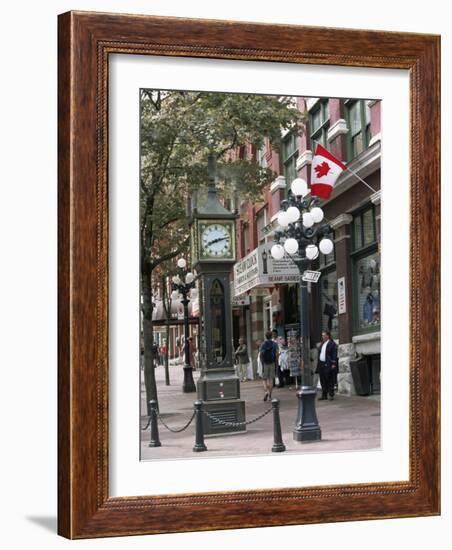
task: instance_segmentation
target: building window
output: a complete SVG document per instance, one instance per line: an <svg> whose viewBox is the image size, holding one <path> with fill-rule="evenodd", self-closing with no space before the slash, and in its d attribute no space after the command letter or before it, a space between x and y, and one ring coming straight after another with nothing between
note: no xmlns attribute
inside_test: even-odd
<svg viewBox="0 0 452 550"><path fill-rule="evenodd" d="M250 253L250 228L248 223L243 224L243 234L242 232L243 238L243 256L245 256Z"/></svg>
<svg viewBox="0 0 452 550"><path fill-rule="evenodd" d="M351 160L361 153L365 149L368 147L371 138L370 121L370 109L367 103L367 100L348 100L346 104L347 120L349 129L348 160Z"/></svg>
<svg viewBox="0 0 452 550"><path fill-rule="evenodd" d="M266 145L264 144L259 148L257 149L256 154L256 160L259 166L263 167L261 168L266 168L267 166L266 153Z"/></svg>
<svg viewBox="0 0 452 550"><path fill-rule="evenodd" d="M267 211L264 207L257 215L257 222L256 220L257 228L257 233L258 241L259 245L265 243L267 240L264 230L267 224Z"/></svg>
<svg viewBox="0 0 452 550"><path fill-rule="evenodd" d="M318 106L309 113L310 130L311 150L315 151L317 145L319 144L328 149L328 142L327 135L329 127L329 115L328 100L325 99L318 102Z"/></svg>
<svg viewBox="0 0 452 550"><path fill-rule="evenodd" d="M371 206L353 216L353 274L355 322L355 330L362 333L380 329L380 257L376 237L375 207Z"/></svg>
<svg viewBox="0 0 452 550"><path fill-rule="evenodd" d="M368 246L376 243L376 229L375 210L373 206L368 207L355 215L353 219L353 251L358 251Z"/></svg>
<svg viewBox="0 0 452 550"><path fill-rule="evenodd" d="M298 155L298 138L297 133L291 132L282 140L282 157L284 174L287 188L290 188L291 183L297 176L296 162Z"/></svg>

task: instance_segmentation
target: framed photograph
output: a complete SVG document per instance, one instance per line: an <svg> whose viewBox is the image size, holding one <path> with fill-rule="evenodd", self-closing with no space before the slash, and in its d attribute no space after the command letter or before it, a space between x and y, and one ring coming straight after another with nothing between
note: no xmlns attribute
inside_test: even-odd
<svg viewBox="0 0 452 550"><path fill-rule="evenodd" d="M440 359L439 348L440 198L439 141L440 37L429 35L80 12L59 15L59 245L58 397L59 401L58 529L61 535L72 539L434 515L440 514ZM285 514L273 513L276 502Z"/></svg>

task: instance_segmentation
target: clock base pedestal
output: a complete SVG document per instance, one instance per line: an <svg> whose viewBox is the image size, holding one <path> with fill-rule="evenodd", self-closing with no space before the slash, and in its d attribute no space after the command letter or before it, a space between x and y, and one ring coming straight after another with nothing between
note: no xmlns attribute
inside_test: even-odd
<svg viewBox="0 0 452 550"><path fill-rule="evenodd" d="M205 436L224 435L247 432L244 424L236 426L234 424L242 423L246 421L245 408L245 401L240 399L240 383L238 378L235 373L224 372L206 373L199 379L197 384L198 392L198 398L203 401L203 427Z"/></svg>
<svg viewBox="0 0 452 550"><path fill-rule="evenodd" d="M246 425L233 426L227 424L232 422L232 424L245 422L245 402L242 400L225 400L214 402L203 403L203 429L205 438L220 435L231 435L246 432ZM222 425L222 421L228 423Z"/></svg>

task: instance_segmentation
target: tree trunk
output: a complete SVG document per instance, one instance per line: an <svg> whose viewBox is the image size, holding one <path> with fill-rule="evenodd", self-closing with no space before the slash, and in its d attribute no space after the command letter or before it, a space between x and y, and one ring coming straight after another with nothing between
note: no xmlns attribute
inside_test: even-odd
<svg viewBox="0 0 452 550"><path fill-rule="evenodd" d="M169 322L167 322L166 327L166 347L167 351L165 355L165 385L169 386L170 384L169 367L169 353L170 331L170 326Z"/></svg>
<svg viewBox="0 0 452 550"><path fill-rule="evenodd" d="M143 320L144 342L144 376L146 392L146 399L148 415L150 415L150 407L149 402L152 400L158 401L157 389L155 377L154 355L152 350L153 342L153 335L152 320L145 319Z"/></svg>
<svg viewBox="0 0 452 550"><path fill-rule="evenodd" d="M158 399L156 382L155 377L155 370L153 348L153 343L154 337L153 333L152 312L153 310L151 280L151 271L148 264L142 267L142 285L143 309L143 329L144 351L144 375L147 409L148 415L150 415L150 406L149 402L154 399L157 403L158 410Z"/></svg>
<svg viewBox="0 0 452 550"><path fill-rule="evenodd" d="M164 359L165 361L164 367L165 369L165 385L168 386L170 385L169 367L169 341L170 331L171 313L172 301L171 297L167 283L166 277L162 276L161 280L162 294L163 307L166 319L166 346L167 352Z"/></svg>

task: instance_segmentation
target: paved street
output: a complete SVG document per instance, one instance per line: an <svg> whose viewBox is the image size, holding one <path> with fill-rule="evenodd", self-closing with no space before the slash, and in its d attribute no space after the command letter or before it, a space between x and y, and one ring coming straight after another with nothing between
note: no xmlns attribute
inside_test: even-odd
<svg viewBox="0 0 452 550"><path fill-rule="evenodd" d="M299 453L371 449L379 448L380 442L380 400L378 396L364 397L356 396L350 397L336 396L334 401L317 401L317 413L322 432L322 441L313 443L301 443L293 440L292 432L296 418L297 400L295 387L274 388L273 396L280 399L281 424L284 442L289 453ZM141 459L202 458L228 456L259 455L271 453L273 437L272 412L262 419L248 426L246 432L234 435L210 437L205 440L208 451L203 453L193 453L195 430L194 422L182 433L171 433L159 422L159 432L162 446L157 448L148 447L150 436L149 429L141 432ZM164 386L164 366L159 366L156 370L161 417L170 428L180 428L189 420L193 411L193 404L196 399L196 393L183 394L181 389L183 377L182 365L174 364L170 366L170 386ZM246 403L246 421L252 420L270 407L269 403L263 401L263 390L261 380L243 382L241 386L241 397ZM141 427L147 425L144 385L142 381L141 418ZM195 383L199 376L199 371L194 371Z"/></svg>

